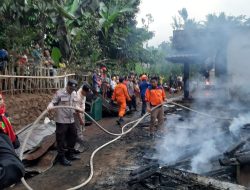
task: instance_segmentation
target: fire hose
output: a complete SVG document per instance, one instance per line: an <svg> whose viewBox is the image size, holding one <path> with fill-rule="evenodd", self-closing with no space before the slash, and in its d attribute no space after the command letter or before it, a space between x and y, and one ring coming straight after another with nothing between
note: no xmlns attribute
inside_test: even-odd
<svg viewBox="0 0 250 190"><path fill-rule="evenodd" d="M85 111L84 114L88 117L102 130L108 134L112 135L113 136L117 136L116 138L104 144L93 151L90 158L90 173L88 178L82 183L74 187L72 187L66 190L75 190L85 186L86 185L90 182L94 174L93 160L96 153L105 147L114 142L118 140L123 136L127 134L133 130L143 119L149 115L149 113L144 114L142 117L136 120L130 122L126 124L122 127L122 133L119 134L110 132L104 128L87 113ZM20 156L21 161L23 158L24 150L28 141L29 138L32 133L32 131L39 125L37 125L40 121L48 112L48 110L45 110L36 120L31 127L25 138L23 143L21 147ZM153 108L152 111L157 108L161 106L168 107L164 104L172 104L183 108L205 116L213 117L219 119L232 120L232 119L220 117L213 116L205 113L199 112L197 111L182 105L175 103L171 101L170 102L168 101ZM54 109L65 108L77 110L82 112L83 110L70 106L56 106L51 109ZM21 180L24 186L29 190L33 190L29 185L23 177ZM124 130L125 128L134 123L135 123L132 127L125 131Z"/></svg>
<svg viewBox="0 0 250 190"><path fill-rule="evenodd" d="M148 114L147 112L143 117L134 121L132 121L126 124L122 127L122 133L118 134L114 133L108 131L104 128L89 115L88 113L84 112L97 126L105 132L111 135L116 136L118 136L116 138L110 141L99 147L91 154L90 163L90 174L87 180L77 186L67 189L68 190L73 190L78 189L88 184L92 178L94 173L93 162L94 157L97 152L108 145L116 141L122 137L124 135L128 133L140 123ZM47 114L48 110L45 110L36 120L31 127L25 138L21 148L20 154L20 158L22 161L24 150L25 148L29 138L35 128L38 127L38 122ZM68 106L56 106L51 109L54 109L65 108L74 109L79 111L83 111L74 107ZM29 190L33 190L28 184L24 178L21 179L21 180L24 186ZM125 127L134 123L135 123L131 128L124 132ZM160 106L160 105L154 108L155 109Z"/></svg>
<svg viewBox="0 0 250 190"><path fill-rule="evenodd" d="M203 116L212 118L222 120L232 121L234 119L230 118L222 117L212 115L198 111L182 105L174 102L167 102L169 103L177 106L188 110ZM164 106L166 106L165 104Z"/></svg>

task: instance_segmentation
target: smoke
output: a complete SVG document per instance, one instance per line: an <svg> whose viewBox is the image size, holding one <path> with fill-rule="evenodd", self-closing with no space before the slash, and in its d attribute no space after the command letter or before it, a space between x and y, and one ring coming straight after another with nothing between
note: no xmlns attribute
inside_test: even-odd
<svg viewBox="0 0 250 190"><path fill-rule="evenodd" d="M183 168L198 173L203 173L212 170L215 164L219 165L218 158L230 147L242 138L242 130L245 124L250 123L250 114L249 110L250 96L250 76L249 74L250 66L249 62L250 58L250 31L248 27L244 25L244 21L239 17L227 17L223 14L218 16L214 15L209 15L203 26L193 25L193 27L186 27L184 32L177 31L173 39L174 47L178 47L176 53L182 54L186 52L200 55L199 60L186 61L192 63L200 63L206 69L215 71L214 86L210 89L205 89L205 82L199 82L202 81L200 76L196 76L198 83L190 86L195 86L196 91L190 95L195 98L195 102L191 105L193 109L217 117L221 117L222 119L201 116L188 112L181 112L179 116L173 115L169 117L165 126L168 130L163 139L156 145L158 150L157 155L160 161L166 164L171 165L177 162L188 160L190 161L189 168ZM183 117L185 121L180 121L179 117Z"/></svg>
<svg viewBox="0 0 250 190"><path fill-rule="evenodd" d="M193 158L191 164L192 170L193 172L200 173L210 171L211 167L212 169L212 163L211 165L210 160L214 157L219 155L220 153L217 149L214 140L209 140L209 141L202 143L201 149L199 153L195 156Z"/></svg>
<svg viewBox="0 0 250 190"><path fill-rule="evenodd" d="M167 121L167 125L168 131L162 140L157 145L157 155L159 160L165 164L173 164L177 162L189 159L191 161L190 166L192 167L189 169L195 172L200 173L208 171L211 167L210 160L224 151L231 145L230 141L232 141L228 136L228 134L219 127L222 123L213 119L196 116L191 114L187 120L180 121L178 117L174 116L169 116ZM223 143L223 141L227 141L227 144Z"/></svg>
<svg viewBox="0 0 250 190"><path fill-rule="evenodd" d="M204 173L213 170L214 164L218 165L218 159L223 153L227 151L229 147L236 143L236 139L241 140L240 132L246 123L250 123L250 113L245 114L241 114L230 123L230 122L221 121L206 117L190 114L185 121L180 121L181 115L169 115L166 126L168 129L163 139L156 145L157 149L157 157L161 163L169 165L173 165L176 163L188 160L190 161L189 168L184 168L196 173Z"/></svg>
<svg viewBox="0 0 250 190"><path fill-rule="evenodd" d="M243 126L244 127L245 124L249 124L250 122L250 113L244 113L240 115L238 116L240 117L234 118L234 119L229 128L230 132L234 134L235 136L239 136L240 134L240 128L241 130Z"/></svg>

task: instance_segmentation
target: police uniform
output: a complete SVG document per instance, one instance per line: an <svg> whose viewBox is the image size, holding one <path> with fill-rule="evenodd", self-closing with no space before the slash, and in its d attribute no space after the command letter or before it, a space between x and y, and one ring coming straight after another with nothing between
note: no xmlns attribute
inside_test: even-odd
<svg viewBox="0 0 250 190"><path fill-rule="evenodd" d="M55 117L56 127L56 138L57 144L58 156L60 160L63 165L69 165L71 164L65 164L65 142L66 142L69 155L72 156L74 152L74 148L76 141L77 135L77 131L75 125L74 115L75 111L74 109L64 108L57 108L59 109L55 109L56 113ZM76 92L74 91L70 94L68 93L66 87L65 89L61 89L57 91L50 104L49 103L48 109L54 108L52 107L54 106L71 106L76 107L77 103L77 99ZM69 80L67 85L75 89L76 89L78 83L74 80ZM68 159L66 162L67 163Z"/></svg>

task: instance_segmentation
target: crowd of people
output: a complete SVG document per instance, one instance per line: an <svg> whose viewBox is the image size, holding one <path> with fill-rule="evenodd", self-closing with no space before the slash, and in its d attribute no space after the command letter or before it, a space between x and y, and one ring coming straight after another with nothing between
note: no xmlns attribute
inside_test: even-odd
<svg viewBox="0 0 250 190"><path fill-rule="evenodd" d="M110 99L111 104L116 103L119 107L118 119L117 122L119 126L123 126L125 124L124 117L127 111L138 111L141 104L141 117L148 111L151 115L151 123L148 136L153 137L158 134L161 134L164 129L162 126L164 119L164 113L163 104L166 99L165 89L163 87L159 77L151 77L149 81L147 74L146 76L145 74L138 76L132 72L127 76L112 76L110 80L108 78L106 74L106 68L102 67L99 74L96 70L93 75L93 89L89 84L84 84L79 87L77 81L70 79L67 83L66 87L57 91L47 108L48 112L55 111L56 133L57 150L58 152L57 161L64 166L72 166L72 161L80 159L78 154L81 152L76 145L84 146L84 138L83 131L85 123L85 117L84 117L86 98L87 94L92 90L94 93L98 93L106 99ZM24 169L19 159L15 154L14 148L17 148L20 144L6 113L6 110L2 95L0 95L0 123L0 141L6 141L0 145L0 150L9 148L9 154L15 157L13 159L9 164L5 157L0 158L0 161L8 164L5 166L0 166L0 172L7 169L10 171L10 175L5 175L9 182L3 186L7 186L13 183L19 179L24 175ZM56 106L70 106L76 109L72 109L67 107L54 109ZM13 171L19 171L14 176ZM15 165L12 168L11 164ZM13 175L15 179L12 179Z"/></svg>
<svg viewBox="0 0 250 190"><path fill-rule="evenodd" d="M85 117L84 117L86 98L87 94L92 90L94 94L102 96L106 100L110 101L111 105L116 104L119 106L119 110L117 124L122 127L125 123L124 117L127 112L135 112L141 110L140 115L143 116L148 112L151 116L151 124L149 130L149 136L153 138L157 135L160 135L165 129L161 127L164 121L164 113L163 104L166 100L166 94L162 78L155 76L150 77L145 74L138 75L132 72L125 76L115 75L111 76L107 74L107 68L103 65L100 69L96 69L93 73L92 80L92 87L86 83L79 87L77 81L73 80L68 80L66 87L57 91L47 108L50 113L54 108L56 106L71 106L76 109L66 108L59 108L55 109L56 134L56 138L58 155L57 159L59 163L65 166L71 166L71 161L80 159L77 154L81 153L80 152L76 145L84 146L84 139L83 134L85 122ZM23 167L20 163L13 150L13 149L18 147L20 144L8 117L2 95L0 95L0 123L0 141L8 139L5 145L0 148L5 148L11 146L11 151L18 161L15 162L17 163L18 176L23 176ZM38 44L33 52L34 64L41 65L48 68L52 68L54 64L49 52L47 49L42 56ZM26 55L23 55L18 61L19 64L24 65L29 61ZM9 172L12 170L7 167L2 169L8 168ZM13 176L12 173L9 177Z"/></svg>
<svg viewBox="0 0 250 190"><path fill-rule="evenodd" d="M149 84L147 75L141 75L138 83L133 81L135 81L134 76L129 76L127 81L122 77L119 78L119 82L115 88L112 97L112 102L116 102L119 106L119 118L117 122L121 126L124 122L123 118L126 112L127 104L130 112L134 107L134 111L137 111L137 104L136 93L139 94L140 98L139 100L141 104L141 117L147 112L151 113L150 137L153 137L155 132L154 129L156 125L156 121L158 121L158 124L161 125L163 124L164 114L162 103L166 100L165 90L160 82L158 77L152 77Z"/></svg>
<svg viewBox="0 0 250 190"><path fill-rule="evenodd" d="M34 76L35 74L35 68L47 68L49 72L48 75L52 76L56 75L56 70L54 69L65 69L66 65L63 59L61 58L59 59L59 63L55 63L51 56L51 52L50 50L46 48L43 51L42 49L38 43L31 47L33 48L23 50L23 51L10 54L7 50L3 49L0 49L0 70L2 73L5 71L11 56L12 62L16 63L14 68L16 73L16 74L29 76L30 75Z"/></svg>
<svg viewBox="0 0 250 190"><path fill-rule="evenodd" d="M128 77L114 76L109 80L106 73L106 68L102 67L99 74L96 70L92 76L93 82L93 86L86 84L83 85L77 90L78 84L76 80L69 80L66 88L58 90L48 106L48 110L52 110L56 106L69 106L76 107L77 110L66 108L60 108L55 110L56 134L58 153L58 160L62 165L69 166L71 165L71 161L78 159L77 155L80 151L75 148L77 143L84 145L83 132L83 128L85 121L84 115L86 99L87 94L92 90L95 93L102 96L106 99L110 100L111 104L116 104L119 106L119 110L117 124L122 127L125 122L124 117L126 113L139 110L138 106L141 105L141 117L147 112L151 112L151 124L149 134L149 136L153 138L157 133L155 132L162 133L161 128L156 131L156 126L163 124L164 118L163 106L162 105L166 99L165 90L160 82L158 77L151 77L150 82L145 74L137 77L133 72Z"/></svg>
<svg viewBox="0 0 250 190"><path fill-rule="evenodd" d="M46 109L50 112L55 110L56 134L57 149L58 153L57 160L63 166L72 166L72 161L80 159L78 155L80 152L76 147L77 143L84 146L83 128L85 123L85 117L84 117L86 98L87 94L91 91L91 87L87 84L84 84L78 88L78 82L74 80L69 79L66 87L57 91ZM153 137L157 131L160 135L164 129L162 126L164 119L164 115L163 104L166 99L165 91L157 77L151 77L150 82L148 81L148 77L145 75L141 75L138 81L136 76L132 73L127 77L119 77L119 81L114 80L113 76L112 84L114 88L111 95L111 100L119 105L119 117L118 124L122 126L124 122L123 118L127 110L127 104L131 111L132 109L137 112L138 104L136 97L136 93L140 95L142 106L141 116L147 112L151 113L151 124L149 132L150 137ZM0 169L0 188L8 187L10 185L20 180L20 178L24 176L24 166L16 155L14 149L19 147L20 144L8 117L2 95L0 95L0 149L1 153L0 162L1 162ZM53 109L57 106L70 106L75 108L64 107ZM107 83L107 87L111 86L111 83ZM104 92L110 92L108 90Z"/></svg>
<svg viewBox="0 0 250 190"><path fill-rule="evenodd" d="M161 104L166 100L166 96L165 91L169 89L164 88L163 81L161 77L151 76L150 82L147 74L136 75L133 71L127 76L115 76L107 77L107 70L105 66L104 66L99 69L101 70L95 70L93 77L93 88L96 94L100 94L106 99L111 99L112 105L114 102L119 105L119 110L117 124L122 126L124 123L124 116L127 111L130 112L138 110L138 105L141 104L141 117L148 111L149 112L153 111L151 114L151 118L150 137L154 136L155 120L161 125L163 122L163 107L159 106ZM151 109L155 107L157 109Z"/></svg>

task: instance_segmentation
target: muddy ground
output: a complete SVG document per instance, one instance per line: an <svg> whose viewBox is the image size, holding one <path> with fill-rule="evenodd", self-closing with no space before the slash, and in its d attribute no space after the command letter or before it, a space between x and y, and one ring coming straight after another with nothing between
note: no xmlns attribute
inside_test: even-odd
<svg viewBox="0 0 250 190"><path fill-rule="evenodd" d="M129 174L130 172L135 169L144 164L141 160L145 150L154 147L155 141L148 138L148 128L144 127L137 127L132 132L110 145L106 147L97 153L94 159L94 176L88 185L82 188L83 189L91 190L100 189L132 189L127 185ZM66 189L77 185L84 181L88 178L90 170L89 167L89 160L92 152L97 148L116 137L106 134L95 125L87 126L84 133L85 139L89 146L89 149L80 154L81 160L79 161L74 161L72 167L64 167L58 164L56 164L46 172L26 180L34 190ZM5 98L9 114L13 119L15 129L18 130L34 121L46 107L54 94L38 94L40 95L30 94L28 95L24 94L23 95L11 96L6 96ZM99 123L108 130L116 133L120 133L121 129L116 123L117 118L113 117L104 117ZM126 116L125 120L128 122L140 118L140 111ZM26 189L21 183L9 189L18 190ZM139 103L138 108L142 107ZM177 93L174 97L179 96Z"/></svg>
<svg viewBox="0 0 250 190"><path fill-rule="evenodd" d="M127 184L129 173L133 170L140 166L140 161L142 154L137 151L151 146L154 144L153 140L148 138L148 128L142 127L135 129L129 134L121 139L98 152L94 160L94 176L90 183L82 189L89 190L100 189L131 189ZM89 145L90 146L88 150L80 154L82 160L78 161L74 161L72 167L64 167L58 164L57 164L46 172L27 180L30 185L36 190L66 189L77 185L86 180L90 172L89 163L90 156L94 149L114 138L114 137L105 133L95 126L93 125L86 128L85 134L85 138ZM106 129L117 133L121 132L121 128L116 125L115 118L105 118L100 122ZM125 118L127 122L136 119L140 113L138 112ZM21 190L26 188L22 184L18 184L17 186L11 189L15 190L19 189Z"/></svg>
<svg viewBox="0 0 250 190"><path fill-rule="evenodd" d="M53 96L53 93L42 93L40 94L20 94L12 96L13 95L4 95L5 103L7 108L7 112L11 120L11 122L16 131L20 130L21 129L27 125L35 121L38 116L46 109L48 104L51 100Z"/></svg>

